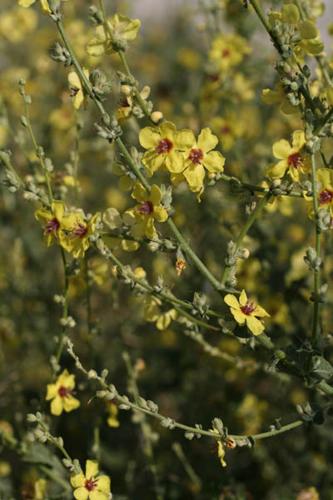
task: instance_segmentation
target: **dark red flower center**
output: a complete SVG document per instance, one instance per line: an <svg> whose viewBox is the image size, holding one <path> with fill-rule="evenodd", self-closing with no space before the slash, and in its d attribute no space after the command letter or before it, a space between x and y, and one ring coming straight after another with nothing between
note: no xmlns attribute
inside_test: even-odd
<svg viewBox="0 0 333 500"><path fill-rule="evenodd" d="M57 232L60 227L60 223L57 218L54 217L54 218L48 221L45 227L45 233L48 234L55 232Z"/></svg>
<svg viewBox="0 0 333 500"><path fill-rule="evenodd" d="M60 386L58 390L58 393L61 398L65 398L69 396L71 392L71 390L70 389L63 386Z"/></svg>
<svg viewBox="0 0 333 500"><path fill-rule="evenodd" d="M80 238L82 238L86 235L88 231L88 227L84 224L79 223L75 228L72 233L76 236Z"/></svg>
<svg viewBox="0 0 333 500"><path fill-rule="evenodd" d="M223 49L221 53L223 58L225 58L229 57L231 53L230 49L226 48L224 49Z"/></svg>
<svg viewBox="0 0 333 500"><path fill-rule="evenodd" d="M143 214L144 215L149 215L153 213L154 209L153 203L150 201L144 201L143 204L142 202L138 208L139 213Z"/></svg>
<svg viewBox="0 0 333 500"><path fill-rule="evenodd" d="M197 164L201 163L202 160L204 155L202 150L197 148L193 148L190 152L189 157L192 163Z"/></svg>
<svg viewBox="0 0 333 500"><path fill-rule="evenodd" d="M251 314L255 309L256 306L255 305L253 302L248 301L245 305L240 308L242 312L246 315L251 315Z"/></svg>
<svg viewBox="0 0 333 500"><path fill-rule="evenodd" d="M288 156L288 164L290 167L297 168L301 166L303 162L301 154L298 152L296 153L294 153Z"/></svg>
<svg viewBox="0 0 333 500"><path fill-rule="evenodd" d="M92 491L97 487L97 483L98 483L96 479L90 478L85 481L85 487L88 491Z"/></svg>
<svg viewBox="0 0 333 500"><path fill-rule="evenodd" d="M324 190L319 193L319 201L321 205L331 203L333 199L333 192L327 189Z"/></svg>
<svg viewBox="0 0 333 500"><path fill-rule="evenodd" d="M231 128L227 125L223 125L225 126L221 127L221 133L224 134L229 134L231 132Z"/></svg>
<svg viewBox="0 0 333 500"><path fill-rule="evenodd" d="M173 147L173 143L168 138L164 138L163 140L162 138L156 148L156 151L158 154L169 153Z"/></svg>

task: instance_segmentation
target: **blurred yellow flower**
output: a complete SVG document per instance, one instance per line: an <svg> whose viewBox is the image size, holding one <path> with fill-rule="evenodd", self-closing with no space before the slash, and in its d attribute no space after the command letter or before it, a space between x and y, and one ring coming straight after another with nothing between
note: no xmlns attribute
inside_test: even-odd
<svg viewBox="0 0 333 500"><path fill-rule="evenodd" d="M329 169L324 168L317 171L317 181L319 185L318 195L318 199L319 207L328 209L333 217L333 172Z"/></svg>
<svg viewBox="0 0 333 500"><path fill-rule="evenodd" d="M160 300L154 297L147 297L145 301L144 312L144 317L146 321L155 323L157 329L161 331L166 330L173 320L175 320L177 316L177 311L172 308L168 310L163 312L160 310L161 302Z"/></svg>
<svg viewBox="0 0 333 500"><path fill-rule="evenodd" d="M65 250L72 254L74 258L78 259L83 257L90 244L90 237L95 233L97 225L100 219L100 214L97 213L87 220L82 211L78 211L74 212L69 212L62 220L62 224L64 232L64 236L61 240L61 244Z"/></svg>
<svg viewBox="0 0 333 500"><path fill-rule="evenodd" d="M109 415L107 421L107 425L110 427L114 428L118 428L120 424L119 420L118 419L118 411L119 413L118 407L116 404L111 401L109 402L108 403L108 411Z"/></svg>
<svg viewBox="0 0 333 500"><path fill-rule="evenodd" d="M27 8L34 4L37 1L35 0L19 0L18 3L21 6L25 8ZM40 0L40 3L42 8L44 12L50 13L51 11L49 5L48 0Z"/></svg>
<svg viewBox="0 0 333 500"><path fill-rule="evenodd" d="M59 416L63 411L70 412L76 409L80 406L80 402L75 398L74 398L72 394L75 387L75 376L71 374L65 369L62 373L58 378L55 383L47 385L47 389L46 400L49 401L51 400L51 405L50 409L52 415Z"/></svg>
<svg viewBox="0 0 333 500"><path fill-rule="evenodd" d="M61 245L64 237L62 230L62 224L65 214L65 207L63 201L54 201L51 206L51 211L43 208L36 210L35 215L36 219L44 223L44 234L47 246L50 246L54 241L58 241Z"/></svg>
<svg viewBox="0 0 333 500"><path fill-rule="evenodd" d="M264 332L264 324L258 318L269 317L270 315L260 306L256 304L252 301L248 300L245 290L242 291L238 300L236 296L231 294L227 294L224 298L224 302L230 307L230 310L234 318L238 324L243 325L246 323L246 325L253 335L257 336Z"/></svg>
<svg viewBox="0 0 333 500"><path fill-rule="evenodd" d="M87 46L87 51L89 55L95 56L99 56L105 53L108 53L125 48L127 42L132 41L136 38L141 25L140 19L131 19L123 15L117 14L108 19L105 25L98 25L95 30L95 35L89 42Z"/></svg>
<svg viewBox="0 0 333 500"><path fill-rule="evenodd" d="M10 10L2 12L0 16L0 36L6 39L12 43L16 43L20 42L25 39L29 34L33 33L37 26L38 19L36 13L32 11L26 12L19 8L15 8Z"/></svg>
<svg viewBox="0 0 333 500"><path fill-rule="evenodd" d="M218 449L217 454L218 452L218 457L220 461L222 467L226 467L227 465L226 461L225 460L225 448L222 441L220 439L217 443Z"/></svg>
<svg viewBox="0 0 333 500"><path fill-rule="evenodd" d="M228 34L224 35L220 35L214 39L209 54L210 59L221 72L225 71L241 63L245 55L249 54L252 51L248 44L247 40L236 34Z"/></svg>
<svg viewBox="0 0 333 500"><path fill-rule="evenodd" d="M98 463L87 459L86 463L85 474L82 472L71 477L71 484L74 489L74 498L78 500L110 500L110 478L105 475L98 475Z"/></svg>

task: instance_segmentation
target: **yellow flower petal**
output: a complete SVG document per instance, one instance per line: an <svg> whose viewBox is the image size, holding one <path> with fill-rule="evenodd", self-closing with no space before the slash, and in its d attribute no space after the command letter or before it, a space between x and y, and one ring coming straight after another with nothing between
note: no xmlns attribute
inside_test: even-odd
<svg viewBox="0 0 333 500"><path fill-rule="evenodd" d="M202 190L203 188L203 183L205 175L205 171L203 166L199 164L196 165L192 164L186 168L183 173L183 174L187 181L191 190L194 192L198 192Z"/></svg>
<svg viewBox="0 0 333 500"><path fill-rule="evenodd" d="M153 184L151 188L151 193L150 191L149 199L153 204L154 205L159 205L161 201L162 195L160 188L155 184Z"/></svg>
<svg viewBox="0 0 333 500"><path fill-rule="evenodd" d="M153 239L156 235L156 230L154 225L154 221L152 217L149 217L146 222L145 231L145 236L150 239Z"/></svg>
<svg viewBox="0 0 333 500"><path fill-rule="evenodd" d="M176 145L178 149L184 150L188 148L190 148L196 143L194 134L191 130L187 129L184 129L177 132L176 137Z"/></svg>
<svg viewBox="0 0 333 500"><path fill-rule="evenodd" d="M160 125L160 130L161 138L167 138L173 142L174 144L174 136L176 131L176 127L175 126L172 122L168 122L166 121Z"/></svg>
<svg viewBox="0 0 333 500"><path fill-rule="evenodd" d="M168 218L168 214L165 208L160 206L159 207L155 207L154 212L154 218L159 222L165 222Z"/></svg>
<svg viewBox="0 0 333 500"><path fill-rule="evenodd" d="M132 192L132 197L138 201L141 202L147 201L148 197L148 193L146 189L143 187L141 183L137 182L134 187L133 194Z"/></svg>
<svg viewBox="0 0 333 500"><path fill-rule="evenodd" d="M139 141L142 147L146 149L151 149L156 147L161 139L160 133L159 132L157 128L149 127L145 127L140 131L139 136Z"/></svg>
<svg viewBox="0 0 333 500"><path fill-rule="evenodd" d="M269 176L273 179L278 179L283 177L288 169L289 168L288 163L286 160L281 160L275 165L269 168L267 172Z"/></svg>
<svg viewBox="0 0 333 500"><path fill-rule="evenodd" d="M48 384L47 387L47 391L46 398L45 398L47 401L52 399L55 398L58 393L59 384Z"/></svg>
<svg viewBox="0 0 333 500"><path fill-rule="evenodd" d="M240 295L239 302L241 306L245 306L248 300L247 295L245 291L246 290L242 290L242 291Z"/></svg>
<svg viewBox="0 0 333 500"><path fill-rule="evenodd" d="M225 160L225 159L220 152L215 151L211 151L204 155L203 162L202 162L205 167L209 172L214 173L222 172L224 168Z"/></svg>
<svg viewBox="0 0 333 500"><path fill-rule="evenodd" d="M231 294L227 294L224 298L224 301L227 305L236 309L239 309L240 307L238 300L235 296Z"/></svg>
<svg viewBox="0 0 333 500"><path fill-rule="evenodd" d="M74 498L77 500L86 500L89 498L89 494L88 490L84 487L79 487L81 488L76 489L73 494L74 494Z"/></svg>
<svg viewBox="0 0 333 500"><path fill-rule="evenodd" d="M110 492L111 482L109 477L105 475L102 475L97 478L97 487L101 492L108 493Z"/></svg>
<svg viewBox="0 0 333 500"><path fill-rule="evenodd" d="M237 323L238 323L241 325L245 324L246 316L240 309L237 309L231 308L230 311Z"/></svg>
<svg viewBox="0 0 333 500"><path fill-rule="evenodd" d="M64 398L63 399L63 407L66 412L70 412L76 409L80 406L80 401L73 397L73 396L70 395Z"/></svg>
<svg viewBox="0 0 333 500"><path fill-rule="evenodd" d="M18 4L23 7L26 8L30 7L33 3L35 3L36 0L19 0Z"/></svg>
<svg viewBox="0 0 333 500"><path fill-rule="evenodd" d="M253 312L253 315L259 317L270 317L270 316L265 309L258 305L257 304Z"/></svg>
<svg viewBox="0 0 333 500"><path fill-rule="evenodd" d="M293 132L292 146L298 151L302 149L302 148L305 144L305 135L303 130L297 130Z"/></svg>
<svg viewBox="0 0 333 500"><path fill-rule="evenodd" d="M288 141L284 139L281 139L281 140L273 144L273 155L278 159L287 159L291 152L291 147Z"/></svg>
<svg viewBox="0 0 333 500"><path fill-rule="evenodd" d="M197 143L200 150L201 148L204 153L208 152L215 148L218 143L218 139L212 132L209 128L205 128L200 132Z"/></svg>
<svg viewBox="0 0 333 500"><path fill-rule="evenodd" d="M80 488L78 487L84 486L86 479L83 473L80 473L75 475L70 478L71 485L75 488Z"/></svg>
<svg viewBox="0 0 333 500"><path fill-rule="evenodd" d="M184 162L184 157L182 153L176 151L172 151L166 156L165 165L169 172L177 174L182 172L183 171L185 167Z"/></svg>
<svg viewBox="0 0 333 500"><path fill-rule="evenodd" d="M91 492L90 492L89 496L89 500L109 500L110 497L109 494L103 493L105 492L99 492L97 489L95 492L95 490Z"/></svg>
<svg viewBox="0 0 333 500"><path fill-rule="evenodd" d="M247 316L246 319L247 326L252 333L256 336L261 334L264 330L264 326L262 322L253 316Z"/></svg>
<svg viewBox="0 0 333 500"><path fill-rule="evenodd" d="M88 460L87 459L86 464L85 475L87 479L91 479L93 477L97 475L98 471L98 465L96 461Z"/></svg>
<svg viewBox="0 0 333 500"><path fill-rule="evenodd" d="M51 414L57 416L61 415L61 414L63 410L63 400L58 394L52 401L50 407Z"/></svg>

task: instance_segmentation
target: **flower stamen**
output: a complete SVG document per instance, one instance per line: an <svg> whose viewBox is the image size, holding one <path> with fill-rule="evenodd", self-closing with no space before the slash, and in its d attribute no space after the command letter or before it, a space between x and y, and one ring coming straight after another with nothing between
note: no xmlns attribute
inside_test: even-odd
<svg viewBox="0 0 333 500"><path fill-rule="evenodd" d="M193 164L200 164L202 160L204 155L202 150L198 148L192 148L189 154L189 158Z"/></svg>
<svg viewBox="0 0 333 500"><path fill-rule="evenodd" d="M162 138L156 148L156 151L158 154L169 153L173 147L173 143L168 138L164 138L163 140Z"/></svg>
<svg viewBox="0 0 333 500"><path fill-rule="evenodd" d="M299 151L288 156L288 163L289 167L292 167L297 169L299 167L303 164L303 160L301 154L300 155Z"/></svg>
<svg viewBox="0 0 333 500"><path fill-rule="evenodd" d="M248 301L245 305L240 307L241 310L244 314L249 316L250 315L254 312L255 308L256 307L254 302Z"/></svg>
<svg viewBox="0 0 333 500"><path fill-rule="evenodd" d="M333 192L328 189L325 189L319 193L319 201L320 205L328 204L332 202L333 198Z"/></svg>
<svg viewBox="0 0 333 500"><path fill-rule="evenodd" d="M153 203L150 201L146 201L140 204L140 205L137 209L140 214L145 215L149 215L153 213L154 209Z"/></svg>
<svg viewBox="0 0 333 500"><path fill-rule="evenodd" d="M57 218L54 217L54 218L48 221L45 227L45 234L47 234L54 233L58 231L60 227L60 223Z"/></svg>

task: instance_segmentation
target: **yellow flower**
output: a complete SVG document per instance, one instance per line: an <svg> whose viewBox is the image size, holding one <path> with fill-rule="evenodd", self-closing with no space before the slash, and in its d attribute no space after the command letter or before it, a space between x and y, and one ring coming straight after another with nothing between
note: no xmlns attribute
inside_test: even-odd
<svg viewBox="0 0 333 500"><path fill-rule="evenodd" d="M87 459L86 464L85 474L81 473L72 476L70 481L74 489L74 498L78 500L110 500L110 478L105 475L98 476L98 463Z"/></svg>
<svg viewBox="0 0 333 500"><path fill-rule="evenodd" d="M80 210L76 212L72 212L68 214L63 218L62 222L65 235L61 240L61 244L65 250L72 254L74 258L78 259L83 257L90 244L90 237L95 233L97 225L100 219L100 215L98 212L88 220Z"/></svg>
<svg viewBox="0 0 333 500"><path fill-rule="evenodd" d="M70 92L71 96L73 99L73 104L75 109L79 109L84 102L85 98L84 90L80 79L76 72L77 71L71 71L68 75L68 81L70 88ZM87 78L89 78L89 74L88 70L84 68L83 71Z"/></svg>
<svg viewBox="0 0 333 500"><path fill-rule="evenodd" d="M298 112L297 106L293 106L287 98L285 91L282 84L278 84L275 89L271 89L267 88L263 89L262 94L262 99L265 104L271 105L278 104L280 107L281 112L287 115L294 114Z"/></svg>
<svg viewBox="0 0 333 500"><path fill-rule="evenodd" d="M209 55L210 60L214 63L219 70L223 72L241 63L245 54L249 54L251 50L246 40L240 36L235 34L228 34L226 35L220 35L214 39Z"/></svg>
<svg viewBox="0 0 333 500"><path fill-rule="evenodd" d="M173 308L163 312L160 309L161 301L154 297L147 297L145 301L144 312L144 317L146 321L155 323L157 329L161 331L166 330L172 321L176 319L177 315L177 311Z"/></svg>
<svg viewBox="0 0 333 500"><path fill-rule="evenodd" d="M47 392L46 399L47 401L51 400L51 414L57 416L61 415L62 411L70 412L76 409L80 406L80 402L75 398L74 398L72 394L75 387L75 376L71 374L65 369L62 373L58 378L54 384L47 384Z"/></svg>
<svg viewBox="0 0 333 500"><path fill-rule="evenodd" d="M120 106L117 110L116 116L118 120L122 120L128 118L132 115L135 104L135 98L134 89L124 84L121 89L122 92L120 102ZM140 93L140 96L143 101L147 100L150 94L150 86L144 86Z"/></svg>
<svg viewBox="0 0 333 500"><path fill-rule="evenodd" d="M184 160L181 151L185 150L188 144L188 134L192 132L187 130L177 131L175 125L170 122L165 122L157 127L146 127L140 131L139 140L142 147L147 150L143 157L143 164L152 176L160 167L164 166L171 172L182 171Z"/></svg>
<svg viewBox="0 0 333 500"><path fill-rule="evenodd" d="M45 224L44 229L44 234L46 241L47 246L49 246L56 240L61 244L64 236L62 230L62 224L64 219L65 209L64 203L61 201L54 201L51 206L51 210L39 209L35 212L35 216L37 220L41 221Z"/></svg>
<svg viewBox="0 0 333 500"><path fill-rule="evenodd" d="M205 175L205 170L212 174L222 172L224 168L225 159L221 153L217 151L212 151L216 146L218 142L218 138L213 134L209 128L205 128L200 132L197 142L193 133L194 132L188 131L187 134L188 147L185 156L184 166L182 171L177 171L174 165L172 165L171 173L182 173L189 185L192 192L202 192Z"/></svg>
<svg viewBox="0 0 333 500"><path fill-rule="evenodd" d="M109 416L107 420L107 425L110 427L114 428L118 428L120 424L119 420L118 419L118 411L119 413L118 407L116 404L110 401L109 403L108 401L108 408Z"/></svg>
<svg viewBox="0 0 333 500"><path fill-rule="evenodd" d="M317 171L318 195L318 204L320 209L325 209L329 211L332 217L333 215L333 173L330 169L322 168ZM312 197L309 200L309 214L312 218L313 214L313 206Z"/></svg>
<svg viewBox="0 0 333 500"><path fill-rule="evenodd" d="M139 183L136 183L132 194L133 198L140 203L133 209L126 211L123 217L125 223L131 226L131 233L136 238L146 237L152 239L158 235L154 224L155 221L160 222L164 222L168 219L168 214L165 208L161 204L162 195L161 191L157 185L152 185L150 193Z"/></svg>
<svg viewBox="0 0 333 500"><path fill-rule="evenodd" d="M32 11L26 12L19 8L15 8L10 10L2 12L0 16L0 36L4 38L12 43L16 43L20 42L25 39L31 34L35 31L38 21L36 13ZM1 76L4 78L4 75Z"/></svg>
<svg viewBox="0 0 333 500"><path fill-rule="evenodd" d="M37 1L35 0L19 0L18 3L21 6L25 8L27 8L34 4ZM50 13L51 11L48 2L48 0L40 0L41 6L44 12Z"/></svg>
<svg viewBox="0 0 333 500"><path fill-rule="evenodd" d="M293 131L292 141L291 145L287 140L283 139L273 144L273 155L280 161L268 170L268 175L274 179L282 178L287 173L289 174L293 181L298 182L300 179L300 174L304 174L309 170L310 166L308 157L305 154L303 149L305 144L305 138L304 131L300 130Z"/></svg>
<svg viewBox="0 0 333 500"><path fill-rule="evenodd" d="M221 141L223 150L228 151L233 147L238 138L240 138L244 133L245 128L243 123L239 116L234 113L230 113L224 117L215 117L211 120L210 125Z"/></svg>
<svg viewBox="0 0 333 500"><path fill-rule="evenodd" d="M110 53L125 47L128 41L133 41L136 37L141 25L140 19L131 19L122 15L116 14L107 20L107 26L101 25L97 26L95 30L95 36L89 42L87 48L88 55L99 56L105 53Z"/></svg>
<svg viewBox="0 0 333 500"><path fill-rule="evenodd" d="M256 318L269 317L269 314L260 306L249 300L248 299L245 290L243 290L240 295L239 300L233 294L228 294L224 297L224 301L230 308L231 313L238 324L243 325L246 323L246 325L251 332L256 336L261 334L264 330L264 326L262 322Z"/></svg>

